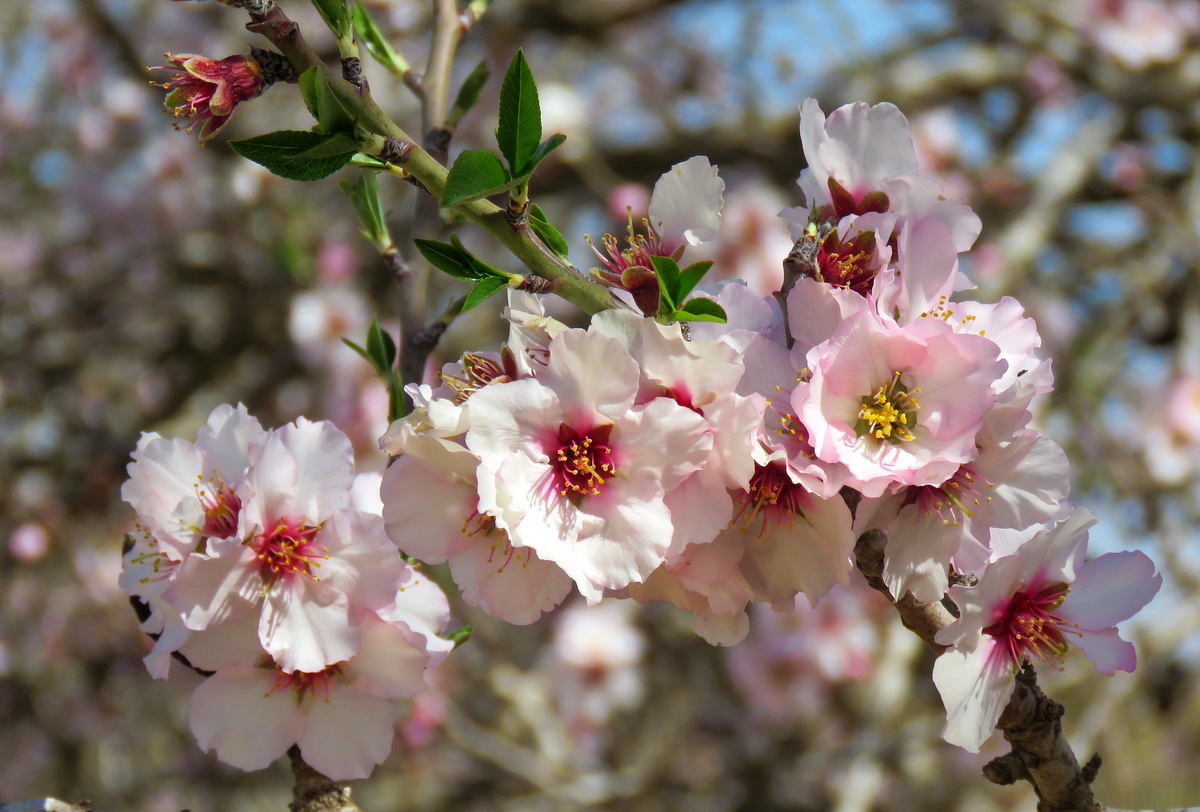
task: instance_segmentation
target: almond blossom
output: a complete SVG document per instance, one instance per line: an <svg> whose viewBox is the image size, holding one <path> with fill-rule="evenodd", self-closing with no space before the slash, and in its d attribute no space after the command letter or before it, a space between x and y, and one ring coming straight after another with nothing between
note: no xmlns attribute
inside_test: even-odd
<svg viewBox="0 0 1200 812"><path fill-rule="evenodd" d="M466 445L478 457L479 511L493 516L515 547L529 547L542 559L554 562L570 575L590 603L598 602L604 589L618 589L645 579L664 559L676 530L664 496L705 463L714 444L707 423L701 416L669 399L660 397L635 408L640 376L636 362L614 338L576 330L560 334L550 342L547 369L538 377L483 387L466 402L470 423Z"/></svg>
<svg viewBox="0 0 1200 812"><path fill-rule="evenodd" d="M1149 558L1140 552L1109 553L1086 563L1087 531L1096 521L1092 514L1079 507L1066 518L1028 536L1016 550L989 565L974 588L952 586L950 593L962 616L937 634L936 642L951 646L935 663L933 677L948 712L943 738L974 753L991 734L1013 689L1016 674L1026 662L1059 664L1073 644L1103 673L1110 676L1118 670L1132 671L1137 662L1133 646L1120 638L1115 625L1135 614L1156 594L1162 582Z"/></svg>

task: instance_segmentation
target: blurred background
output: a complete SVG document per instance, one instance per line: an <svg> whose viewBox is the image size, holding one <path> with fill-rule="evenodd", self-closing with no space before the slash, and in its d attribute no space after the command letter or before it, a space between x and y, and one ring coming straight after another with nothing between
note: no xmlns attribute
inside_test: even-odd
<svg viewBox="0 0 1200 812"><path fill-rule="evenodd" d="M1077 655L1042 684L1069 709L1064 724L1077 754L1103 753L1097 796L1119 809L1200 804L1200 543L1200 159L1200 3L1193 0L498 0L459 47L456 83L482 58L494 71L482 101L462 122L451 149L490 146L500 73L522 46L539 81L546 131L569 135L535 180L534 197L571 240L575 264L594 265L582 234L621 233L627 204L643 208L653 181L674 163L701 152L718 164L728 187L716 272L770 291L791 243L777 211L798 202L798 103L811 94L829 111L846 101L893 101L910 117L923 167L983 217L983 235L964 263L984 302L1015 295L1037 320L1058 380L1037 421L1072 457L1075 500L1101 516L1092 550L1145 549L1167 576L1163 592L1129 629L1142 661L1137 673L1104 679ZM233 154L226 139L311 126L294 86L279 86L239 109L228 129L203 148L171 127L145 66L163 64L162 51L224 57L259 43L243 30L245 15L215 4L149 0L0 0L0 802L52 795L111 809L163 812L285 808L292 785L286 765L246 775L199 751L186 727L187 697L198 679L176 667L169 682L151 681L140 662L149 647L115 581L131 514L117 493L141 430L190 438L216 403L242 401L269 427L303 416L332 419L356 441L362 471L384 467L374 442L386 426L386 393L339 337L361 340L372 315L395 328L395 288L333 179L308 185L275 178ZM401 713L394 753L355 794L370 810L1002 810L1033 807L1029 791L989 785L978 772L1003 741L972 757L940 741L943 710L928 676L933 658L869 590L856 588L788 616L755 613L750 639L729 651L706 646L671 607L606 603L588 612L570 604L532 627L508 627L457 603L456 618L477 630L441 671L438 688ZM429 3L397 0L364 3L418 69L428 54ZM499 340L496 313L482 308L454 324L438 351L443 360ZM375 98L416 131L420 112L410 92L367 61ZM383 181L396 238L408 237L417 191ZM330 58L337 53L307 2L284 3ZM512 259L465 227L461 236L490 263L511 267ZM436 306L456 292L439 281Z"/></svg>

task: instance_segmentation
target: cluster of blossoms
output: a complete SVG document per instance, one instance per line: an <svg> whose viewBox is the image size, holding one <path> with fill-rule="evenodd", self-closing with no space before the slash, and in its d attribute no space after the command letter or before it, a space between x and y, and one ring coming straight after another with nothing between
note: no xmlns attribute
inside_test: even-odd
<svg viewBox="0 0 1200 812"><path fill-rule="evenodd" d="M149 609L142 628L158 638L146 661L152 676L166 678L173 654L212 675L193 692L189 724L200 745L230 764L246 770L265 768L296 743L310 765L334 779L364 778L390 751L394 728L391 700L414 697L425 688L425 671L441 660L454 644L438 635L450 618L446 598L435 584L412 569L385 535L370 477L356 479L350 441L331 424L302 420L268 432L243 407L218 406L193 443L144 433L135 451L121 495L138 513L124 558L121 587Z"/></svg>
<svg viewBox="0 0 1200 812"><path fill-rule="evenodd" d="M1018 302L951 301L956 292L971 289L958 263L980 233L980 219L964 204L946 199L939 181L920 173L907 122L894 105L846 105L827 118L811 99L802 108L801 135L808 166L799 180L805 204L783 211L796 244L785 262L788 289L763 298L736 281L705 294L724 308L726 323L663 324L657 257L674 258L717 235L724 183L700 156L674 167L654 187L647 234L603 241L597 278L624 296L630 307L597 314L587 328L571 328L547 316L535 296L510 294L508 342L499 354L474 353L444 367L438 387L409 385L417 409L390 428L380 445L398 458L385 475L381 492L386 530L402 551L431 563L447 562L467 602L511 623L530 624L577 589L592 605L606 596L668 601L694 615L696 631L712 643L732 645L748 634L747 605L758 600L787 612L802 594L812 605L850 577L855 539L868 530L886 531L884 579L892 594L935 603L950 593L962 616L938 637L949 646L934 675L949 711L946 739L973 751L990 735L1023 662L1061 660L1071 641L1104 673L1134 668L1133 647L1117 638L1115 625L1145 605L1162 581L1141 553L1111 554L1084 564L1090 515L1067 502L1070 469L1061 448L1031 427L1031 401L1052 388L1051 365L1034 354L1041 339Z"/></svg>

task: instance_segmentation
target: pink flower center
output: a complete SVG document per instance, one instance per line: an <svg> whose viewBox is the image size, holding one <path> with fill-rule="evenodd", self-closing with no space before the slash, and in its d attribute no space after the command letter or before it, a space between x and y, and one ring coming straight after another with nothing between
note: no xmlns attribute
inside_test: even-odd
<svg viewBox="0 0 1200 812"><path fill-rule="evenodd" d="M217 475L208 481L206 488L203 484L198 489L198 497L205 515L205 521L201 531L207 537L226 538L234 535L238 528L238 519L242 505L240 497Z"/></svg>
<svg viewBox="0 0 1200 812"><path fill-rule="evenodd" d="M251 543L257 554L261 576L265 582L272 583L279 579L300 575L316 580L312 570L320 566L320 561L327 558L326 549L316 544L314 539L321 526L310 526L281 519L271 530L256 537Z"/></svg>
<svg viewBox="0 0 1200 812"><path fill-rule="evenodd" d="M307 695L328 697L330 680L342 673L345 663L341 662L331 665L319 672L298 672L288 673L281 671L273 662L269 661L263 666L276 668L277 672L275 683L272 687L272 692L291 689L295 694L297 703L301 702Z"/></svg>
<svg viewBox="0 0 1200 812"><path fill-rule="evenodd" d="M1036 592L1016 592L995 622L982 631L996 638L1002 649L1007 652L1014 668L1020 668L1025 659L1035 662L1061 663L1068 647L1064 633L1080 634L1070 628L1071 624L1056 613L1071 588L1064 584L1056 583L1044 587Z"/></svg>
<svg viewBox="0 0 1200 812"><path fill-rule="evenodd" d="M912 389L912 395L900 381L900 371L895 371L892 379L886 384L880 386L873 394L863 397L855 429L859 436L867 435L891 443L907 442L917 439L911 430L917 426L917 414L920 407L918 401L912 396L921 392L919 387Z"/></svg>
<svg viewBox="0 0 1200 812"><path fill-rule="evenodd" d="M560 424L556 447L550 455L553 468L553 484L559 494L574 499L590 495L600 495L606 483L617 471L612 447L608 445L613 425L609 424L595 427L582 434L566 424Z"/></svg>
<svg viewBox="0 0 1200 812"><path fill-rule="evenodd" d="M761 520L758 536L764 540L768 539L773 529L785 520L790 528L798 514L803 515L803 504L806 492L802 485L792 482L782 464L772 463L765 466L757 466L748 490L736 496L738 508L733 520L735 525L742 521L740 529L746 532L757 517Z"/></svg>

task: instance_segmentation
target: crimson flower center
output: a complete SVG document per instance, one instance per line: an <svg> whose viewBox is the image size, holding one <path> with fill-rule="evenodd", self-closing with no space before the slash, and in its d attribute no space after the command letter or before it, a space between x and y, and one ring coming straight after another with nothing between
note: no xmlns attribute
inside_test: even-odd
<svg viewBox="0 0 1200 812"><path fill-rule="evenodd" d="M797 514L803 515L802 503L805 498L803 486L792 482L783 465L774 463L764 466L757 466L748 490L740 493L737 498L738 510L733 520L735 524L742 522L741 530L747 531L756 518L762 519L758 534L759 538L767 539L774 528L785 519L789 528L794 522Z"/></svg>
<svg viewBox="0 0 1200 812"><path fill-rule="evenodd" d="M345 663L341 662L329 666L319 672L299 672L287 673L280 670L269 660L265 667L275 667L277 671L276 679L271 691L275 692L290 689L295 693L297 702L302 701L307 695L328 697L329 687L331 679L341 674Z"/></svg>
<svg viewBox="0 0 1200 812"><path fill-rule="evenodd" d="M576 498L601 494L606 483L616 474L617 468L613 450L609 443L612 424L598 426L582 433L563 423L558 430L557 446L551 454L554 485L560 495Z"/></svg>
<svg viewBox="0 0 1200 812"><path fill-rule="evenodd" d="M1069 591L1069 586L1057 582L1034 592L1019 591L1013 595L1005 609L994 623L982 630L997 639L1002 649L1007 652L1014 668L1020 668L1023 661L1061 663L1068 647L1065 634L1080 634L1071 628L1072 624L1057 613Z"/></svg>
<svg viewBox="0 0 1200 812"><path fill-rule="evenodd" d="M324 548L315 543L314 539L321 527L281 519L273 528L252 540L251 545L256 552L262 578L269 583L279 579L301 575L316 580L312 570L320 566L320 560L327 558Z"/></svg>
<svg viewBox="0 0 1200 812"><path fill-rule="evenodd" d="M202 486L198 491L199 500L205 515L205 520L202 531L205 536L220 538L227 538L234 535L238 528L238 520L242 504L240 497L219 477L215 477L207 483L207 488Z"/></svg>

